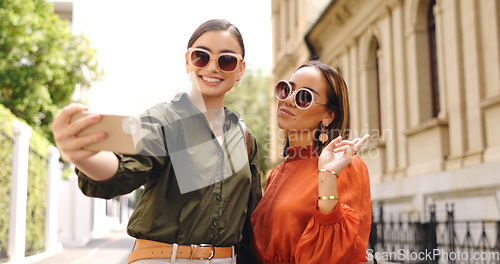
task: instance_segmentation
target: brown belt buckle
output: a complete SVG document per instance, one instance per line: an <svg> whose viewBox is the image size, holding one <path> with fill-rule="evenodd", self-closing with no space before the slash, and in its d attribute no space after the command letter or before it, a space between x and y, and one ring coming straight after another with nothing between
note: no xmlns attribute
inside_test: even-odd
<svg viewBox="0 0 500 264"><path fill-rule="evenodd" d="M189 259L192 260L196 259L195 258L195 252L197 248L202 248L209 247L211 250L211 255L207 258L197 258L200 259L205 259L212 260L215 255L215 248L213 245L209 244L198 244L200 245L191 244L191 254Z"/></svg>

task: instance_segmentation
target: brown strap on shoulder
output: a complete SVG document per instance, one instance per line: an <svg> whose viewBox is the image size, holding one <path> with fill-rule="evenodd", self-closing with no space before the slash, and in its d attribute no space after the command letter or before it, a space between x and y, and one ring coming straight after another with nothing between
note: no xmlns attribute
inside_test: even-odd
<svg viewBox="0 0 500 264"><path fill-rule="evenodd" d="M243 133L245 137L246 148L247 150L247 154L250 161L250 139L248 130L246 125L243 120L244 119L239 119L239 123L241 127Z"/></svg>

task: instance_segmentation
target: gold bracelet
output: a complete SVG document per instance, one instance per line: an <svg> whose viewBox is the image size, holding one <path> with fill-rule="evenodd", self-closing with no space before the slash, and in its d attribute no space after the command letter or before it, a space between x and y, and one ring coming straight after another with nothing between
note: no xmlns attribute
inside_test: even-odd
<svg viewBox="0 0 500 264"><path fill-rule="evenodd" d="M338 174L334 171L329 170L325 169L319 169L318 172L328 172L332 174L338 178Z"/></svg>
<svg viewBox="0 0 500 264"><path fill-rule="evenodd" d="M332 195L330 196L319 196L318 200L319 199L320 200L338 200L339 198L339 196Z"/></svg>

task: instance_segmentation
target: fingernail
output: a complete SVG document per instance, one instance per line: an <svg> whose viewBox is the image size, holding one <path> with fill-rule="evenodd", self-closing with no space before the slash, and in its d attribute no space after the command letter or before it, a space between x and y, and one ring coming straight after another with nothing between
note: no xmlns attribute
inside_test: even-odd
<svg viewBox="0 0 500 264"><path fill-rule="evenodd" d="M106 135L105 133L100 133L98 134L97 135L97 139L100 140L104 139Z"/></svg>

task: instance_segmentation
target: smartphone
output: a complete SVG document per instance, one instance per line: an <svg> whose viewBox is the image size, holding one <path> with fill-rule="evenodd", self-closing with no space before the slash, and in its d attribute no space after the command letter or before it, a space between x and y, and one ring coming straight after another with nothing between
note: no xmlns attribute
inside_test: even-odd
<svg viewBox="0 0 500 264"><path fill-rule="evenodd" d="M141 123L139 117L135 116L121 115L113 115L101 114L101 121L86 128L77 134L77 136L83 136L100 132L105 132L107 136L104 140L84 147L86 149L96 151L110 151L122 154L138 154L139 150L139 144ZM85 116L91 115L94 113L85 112L81 112L73 115L70 122L73 122Z"/></svg>

